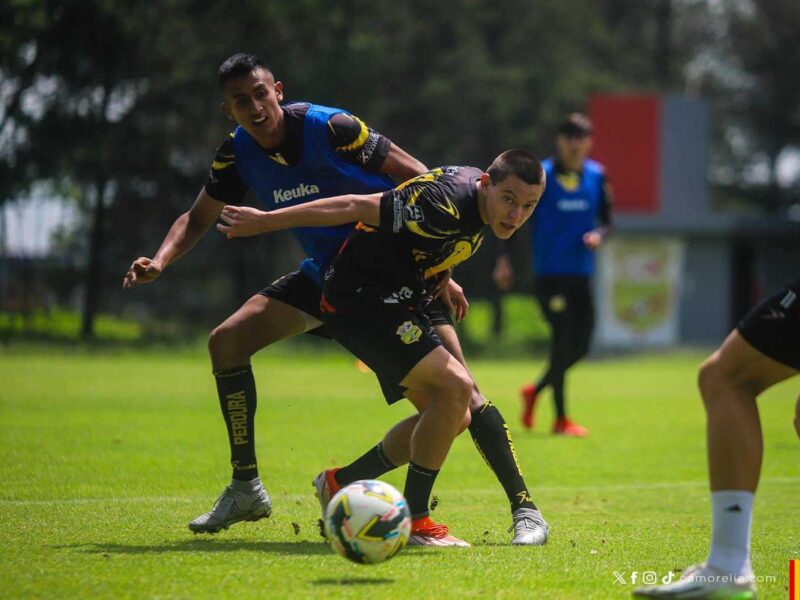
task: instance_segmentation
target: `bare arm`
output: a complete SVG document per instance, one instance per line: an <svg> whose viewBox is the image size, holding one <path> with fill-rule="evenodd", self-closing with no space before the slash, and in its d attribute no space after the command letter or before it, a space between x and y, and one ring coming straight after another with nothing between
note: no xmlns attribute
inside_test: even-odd
<svg viewBox="0 0 800 600"><path fill-rule="evenodd" d="M393 176L402 181L410 179L428 171L428 168L421 162L393 143L392 142L389 151L380 168L381 173Z"/></svg>
<svg viewBox="0 0 800 600"><path fill-rule="evenodd" d="M248 207L226 206L222 209L221 218L224 223L217 225L217 229L229 238L249 236L299 227L320 227L341 225L360 221L376 226L380 224L380 204L381 192L367 195L357 195L351 194L320 199L315 201L267 212Z"/></svg>
<svg viewBox="0 0 800 600"><path fill-rule="evenodd" d="M205 188L203 188L190 209L177 218L166 235L160 247L153 258L145 257L140 257L134 261L123 279L122 287L126 289L138 284L148 283L155 280L163 271L166 267L189 251L205 233L220 214L224 205L206 193Z"/></svg>

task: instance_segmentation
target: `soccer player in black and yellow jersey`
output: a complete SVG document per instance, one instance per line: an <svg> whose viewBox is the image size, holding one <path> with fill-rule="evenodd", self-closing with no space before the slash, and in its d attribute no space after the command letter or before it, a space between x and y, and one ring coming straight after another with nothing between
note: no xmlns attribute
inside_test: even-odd
<svg viewBox="0 0 800 600"><path fill-rule="evenodd" d="M385 435L376 458L372 450L345 468L325 471L316 480L317 492L323 505L339 487L357 479L376 476L408 462L405 493L413 518L411 544L462 546L469 545L450 534L446 526L432 522L427 512L432 487L455 436L476 421L503 422L495 408L487 403L478 411L469 411L474 383L462 360L445 348L425 313L438 277L470 257L479 248L487 225L498 238L508 239L532 214L545 186L545 174L536 156L524 150L510 150L498 156L486 172L470 167L444 167L430 171L384 193L337 196L267 213L246 207L224 207L218 229L231 238L296 227L333 226L354 221L360 222L326 273L321 303L323 320L330 334L375 371L388 403L407 397L418 410L418 418L400 423ZM513 514L516 531L515 544L543 544L547 539L547 525L526 492L517 466L517 490L523 490ZM509 444L471 427L471 432L485 455Z"/></svg>

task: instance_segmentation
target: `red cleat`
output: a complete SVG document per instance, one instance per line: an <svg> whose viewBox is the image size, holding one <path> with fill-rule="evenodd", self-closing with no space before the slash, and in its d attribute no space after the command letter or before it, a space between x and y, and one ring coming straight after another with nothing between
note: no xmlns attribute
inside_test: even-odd
<svg viewBox="0 0 800 600"><path fill-rule="evenodd" d="M573 437L586 437L589 433L588 429L574 422L567 418L559 419L554 422L552 433L558 435L563 435Z"/></svg>
<svg viewBox="0 0 800 600"><path fill-rule="evenodd" d="M535 384L529 384L520 389L521 398L523 406L522 419L523 426L527 429L532 429L535 423L534 410L538 394Z"/></svg>
<svg viewBox="0 0 800 600"><path fill-rule="evenodd" d="M315 494L320 503L323 516L325 515L326 509L332 498L341 488L335 478L335 475L339 468L334 468L323 471L317 475L312 484L315 489Z"/></svg>
<svg viewBox="0 0 800 600"><path fill-rule="evenodd" d="M434 523L428 516L412 520L411 533L407 545L410 546L447 546L470 547L470 544L449 534L449 529L447 525Z"/></svg>

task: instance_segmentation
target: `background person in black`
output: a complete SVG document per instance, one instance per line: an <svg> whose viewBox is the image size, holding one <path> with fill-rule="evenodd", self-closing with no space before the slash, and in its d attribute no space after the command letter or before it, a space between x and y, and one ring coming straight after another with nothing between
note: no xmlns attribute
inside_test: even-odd
<svg viewBox="0 0 800 600"><path fill-rule="evenodd" d="M548 386L552 388L556 417L552 430L555 434L579 437L587 435L588 430L567 417L565 392L567 371L588 353L594 328L595 314L590 281L595 269L594 252L602 243L611 222L612 197L605 170L601 164L588 158L593 143L591 122L584 114L572 113L558 126L556 140L557 155L542 162L549 182L530 226L535 296L551 329L549 364L539 380L520 389L523 405L522 422L524 427L533 429L535 404L538 397ZM500 252L494 273L495 282L502 291L510 289L513 277L511 263L500 244Z"/></svg>
<svg viewBox="0 0 800 600"><path fill-rule="evenodd" d="M430 297L431 278L469 258L480 245L485 224L501 239L509 238L531 215L544 188L544 173L536 156L518 149L501 153L485 173L469 167L446 167L432 171L383 194L338 196L268 213L244 207L225 207L218 229L231 237L256 234L299 226L327 226L357 220L362 223L348 239L327 274L322 302L323 319L332 335L376 372L388 403L405 395L420 412L410 440L395 427L383 439L382 446L389 461L369 474L375 476L407 461L409 465L404 493L413 517L411 543L431 545L467 545L449 534L446 526L433 523L428 516L428 503L433 485L455 436L470 423L469 401L473 391L472 378L460 361L444 348L423 311ZM526 507L515 510L515 521L530 523L539 544L546 540L547 528L538 510ZM351 477L329 480L325 472L318 479L318 493L331 494L337 485L349 483Z"/></svg>

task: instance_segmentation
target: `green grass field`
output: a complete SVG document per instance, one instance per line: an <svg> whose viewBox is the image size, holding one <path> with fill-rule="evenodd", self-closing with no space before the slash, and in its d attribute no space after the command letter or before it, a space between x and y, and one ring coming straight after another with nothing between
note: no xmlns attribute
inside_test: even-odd
<svg viewBox="0 0 800 600"><path fill-rule="evenodd" d="M574 371L568 385L575 417L592 430L586 440L555 438L545 433L551 418L549 396L542 404L536 433L521 432L517 419L517 386L537 372L542 361L476 361L471 365L482 388L508 418L528 483L551 526L551 541L542 548L510 548L508 507L501 489L466 435L457 440L433 491L440 500L433 516L474 545L471 549L406 549L390 562L379 566L356 566L333 554L317 532L318 507L309 482L320 469L348 461L376 442L388 426L410 412L406 406L385 407L372 375L358 373L347 355L264 352L253 361L261 398L256 419L261 475L274 501L271 519L238 525L216 536L194 537L185 525L208 507L228 481L227 442L207 359L200 352L93 353L11 348L0 350L0 597L64 598L331 598L375 596L383 598L628 598L632 586L619 583L613 573L654 571L660 576L705 558L710 530L704 447L704 417L693 383L702 354L679 354L586 362ZM759 583L760 598L787 598L787 560L800 557L800 446L791 424L797 380L770 390L760 402L766 445L764 468L754 516L753 561L758 575L775 579ZM402 489L403 469L385 478Z"/></svg>

